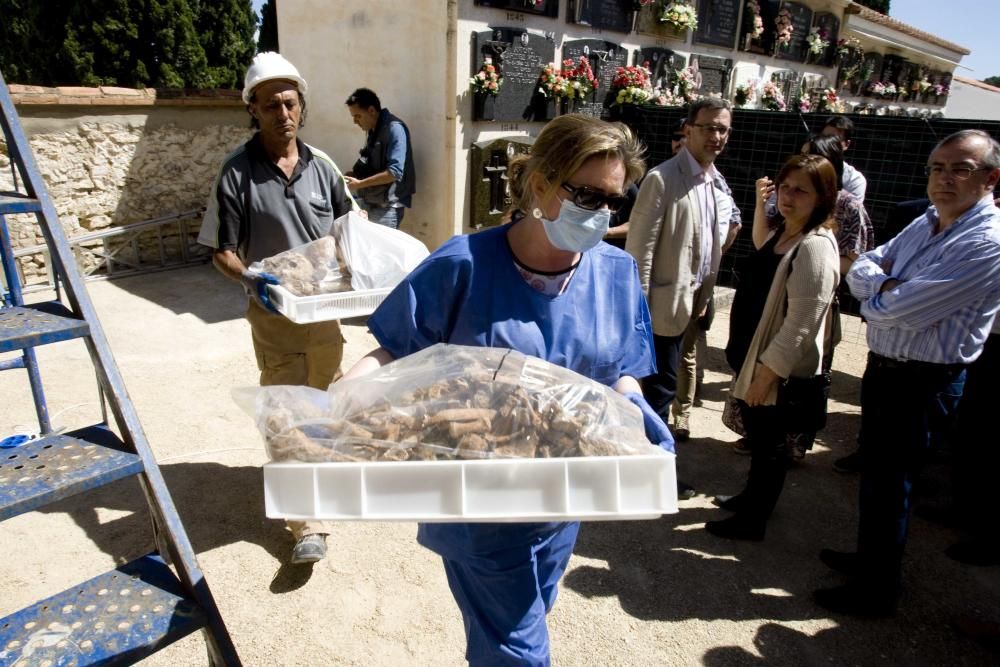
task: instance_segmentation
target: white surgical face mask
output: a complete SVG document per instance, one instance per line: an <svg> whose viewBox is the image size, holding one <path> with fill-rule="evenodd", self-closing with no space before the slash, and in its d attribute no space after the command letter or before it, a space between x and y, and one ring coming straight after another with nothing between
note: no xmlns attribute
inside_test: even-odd
<svg viewBox="0 0 1000 667"><path fill-rule="evenodd" d="M546 235L553 246L569 252L583 252L594 247L603 239L609 228L611 213L608 208L592 210L578 206L568 198L561 202L560 212L556 219L550 220L544 217L540 209L534 209L533 214L542 221Z"/></svg>

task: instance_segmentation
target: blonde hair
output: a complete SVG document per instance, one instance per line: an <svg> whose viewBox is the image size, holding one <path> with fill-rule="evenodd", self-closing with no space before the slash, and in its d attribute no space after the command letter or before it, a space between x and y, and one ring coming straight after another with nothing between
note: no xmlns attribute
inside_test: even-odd
<svg viewBox="0 0 1000 667"><path fill-rule="evenodd" d="M516 156L508 163L508 175L513 209L528 212L534 205L530 182L532 175L539 174L546 182L545 197L551 195L591 158L603 156L622 160L626 173L623 188L627 189L629 185L642 177L646 169L644 158L645 148L628 126L620 123L610 123L591 116L579 114L567 114L550 121L539 134L528 153Z"/></svg>

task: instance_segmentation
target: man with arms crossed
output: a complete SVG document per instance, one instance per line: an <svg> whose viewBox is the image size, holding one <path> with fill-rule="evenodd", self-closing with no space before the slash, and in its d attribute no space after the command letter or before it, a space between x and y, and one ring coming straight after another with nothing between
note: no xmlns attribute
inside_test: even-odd
<svg viewBox="0 0 1000 667"><path fill-rule="evenodd" d="M862 382L861 473L857 554L824 549L819 556L828 566L851 576L846 586L816 591L815 598L822 607L839 613L874 616L890 615L895 610L900 590L902 558L907 536L912 486L929 443L932 423L947 404L941 398L965 367L980 356L1000 303L1000 211L994 206L992 192L1000 179L1000 144L980 130L962 130L942 140L932 152L927 167L930 208L889 242L859 257L845 278L867 321L868 362Z"/></svg>

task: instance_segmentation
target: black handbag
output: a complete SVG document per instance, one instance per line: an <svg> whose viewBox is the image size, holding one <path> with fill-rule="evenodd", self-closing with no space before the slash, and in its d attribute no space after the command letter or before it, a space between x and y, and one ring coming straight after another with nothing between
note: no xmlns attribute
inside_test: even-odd
<svg viewBox="0 0 1000 667"><path fill-rule="evenodd" d="M815 433L825 428L827 413L827 402L830 384L822 373L811 377L804 378L790 377L779 382L776 405L782 412L782 417L786 433Z"/></svg>

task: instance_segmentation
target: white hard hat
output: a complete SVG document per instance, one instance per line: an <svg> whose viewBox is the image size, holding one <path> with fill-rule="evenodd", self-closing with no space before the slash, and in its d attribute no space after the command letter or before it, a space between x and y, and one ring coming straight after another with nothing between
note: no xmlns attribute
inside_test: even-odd
<svg viewBox="0 0 1000 667"><path fill-rule="evenodd" d="M254 89L262 83L273 80L288 80L295 83L299 92L305 97L307 90L307 83L301 76L295 66L277 52L261 52L255 56L245 76L245 83L242 93L242 100L249 105L251 95Z"/></svg>

